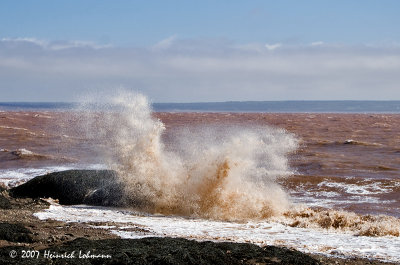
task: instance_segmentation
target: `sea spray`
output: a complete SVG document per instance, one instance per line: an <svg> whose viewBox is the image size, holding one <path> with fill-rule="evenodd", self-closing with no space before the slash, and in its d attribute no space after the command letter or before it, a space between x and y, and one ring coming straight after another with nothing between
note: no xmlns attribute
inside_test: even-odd
<svg viewBox="0 0 400 265"><path fill-rule="evenodd" d="M291 174L286 156L297 148L297 138L283 130L264 126L250 126L245 127L218 125L201 127L188 125L182 128L166 131L164 124L152 115L150 104L144 95L133 93L124 93L116 97L112 97L106 108L92 112L84 119L91 120L88 130L97 137L104 147L103 154L107 154L109 167L117 171L125 186L125 195L130 197L133 208L152 213L171 214L225 220L239 220L265 218L282 213L287 210L290 203L287 194L274 180L278 177L283 177Z"/></svg>
<svg viewBox="0 0 400 265"><path fill-rule="evenodd" d="M158 213L166 215L178 215L230 221L263 220L267 219L287 226L306 228L323 229L347 232L365 236L399 236L400 219L394 217L362 215L334 209L313 209L290 200L283 188L278 184L292 179L287 177L292 174L288 162L288 155L296 150L299 142L295 136L283 130L266 126L241 123L241 125L208 123L204 125L185 124L180 126L166 127L152 112L147 98L140 94L127 93L110 99L109 103L87 108L81 118L86 124L86 130L102 147L102 152L110 168L117 171L125 188L125 196L129 197L133 209L150 213Z"/></svg>

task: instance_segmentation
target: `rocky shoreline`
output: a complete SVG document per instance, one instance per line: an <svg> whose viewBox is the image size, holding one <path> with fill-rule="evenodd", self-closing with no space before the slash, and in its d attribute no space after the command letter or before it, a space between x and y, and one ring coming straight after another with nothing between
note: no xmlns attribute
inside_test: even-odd
<svg viewBox="0 0 400 265"><path fill-rule="evenodd" d="M0 264L394 264L374 260L360 259L345 259L315 255L305 254L295 250L283 247L269 246L261 247L247 243L215 242L206 241L202 242L180 238L157 237L137 239L121 239L107 230L95 228L85 223L67 223L51 220L42 221L33 216L34 213L49 207L49 203L45 200L36 197L30 198L26 196L15 196L15 192L8 190L4 187L0 187Z"/></svg>

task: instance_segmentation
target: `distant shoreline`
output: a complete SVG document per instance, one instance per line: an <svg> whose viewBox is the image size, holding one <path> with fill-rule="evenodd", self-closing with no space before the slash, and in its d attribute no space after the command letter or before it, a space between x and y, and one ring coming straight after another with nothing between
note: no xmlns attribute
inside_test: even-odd
<svg viewBox="0 0 400 265"><path fill-rule="evenodd" d="M173 103L153 103L152 107L155 112L259 112L282 113L373 113L381 113L396 114L400 113L400 100L390 101L363 101L347 100L325 101L302 101L238 101L216 102ZM7 111L38 111L42 110L46 111L69 110L78 109L83 105L76 102L0 102L0 110ZM110 104L94 103L89 104L84 104L85 108L94 109L112 109L116 107Z"/></svg>

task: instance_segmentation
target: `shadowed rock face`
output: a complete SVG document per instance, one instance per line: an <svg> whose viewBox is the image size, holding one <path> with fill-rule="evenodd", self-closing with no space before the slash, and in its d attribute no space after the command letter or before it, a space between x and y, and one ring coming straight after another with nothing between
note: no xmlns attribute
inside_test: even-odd
<svg viewBox="0 0 400 265"><path fill-rule="evenodd" d="M123 186L119 180L115 171L107 170L68 170L66 171L56 172L36 177L25 183L10 190L10 195L14 197L45 198L50 197L54 199L58 199L60 204L68 205L79 204L110 206L125 206L129 203L124 199L123 192Z"/></svg>
<svg viewBox="0 0 400 265"><path fill-rule="evenodd" d="M12 207L10 201L1 194L0 195L0 209L11 209Z"/></svg>
<svg viewBox="0 0 400 265"><path fill-rule="evenodd" d="M31 235L31 231L24 227L23 225L19 224L4 223L0 223L0 240L5 240L13 242L24 242L28 243L33 242Z"/></svg>

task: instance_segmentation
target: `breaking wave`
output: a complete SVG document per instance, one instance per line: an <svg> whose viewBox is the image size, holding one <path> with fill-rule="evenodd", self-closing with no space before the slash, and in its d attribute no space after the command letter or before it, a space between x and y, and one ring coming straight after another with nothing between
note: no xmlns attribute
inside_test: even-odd
<svg viewBox="0 0 400 265"><path fill-rule="evenodd" d="M28 158L31 159L44 159L50 157L45 155L36 153L24 148L22 148L9 152L17 158L20 159Z"/></svg>
<svg viewBox="0 0 400 265"><path fill-rule="evenodd" d="M252 218L265 218L285 212L290 204L285 191L275 182L276 178L291 175L288 163L287 154L296 150L298 140L293 135L282 130L264 126L254 126L246 128L223 126L187 127L167 133L163 123L152 116L150 105L146 97L140 94L125 94L112 100L114 111L91 112L92 128L87 131L95 132L95 136L102 139L110 167L118 172L125 185L125 193L133 203L132 207L152 213L171 214L226 220L240 220Z"/></svg>
<svg viewBox="0 0 400 265"><path fill-rule="evenodd" d="M320 228L352 232L354 235L361 236L393 236L400 237L400 219L391 216L381 215L362 215L350 212L335 210L312 209L305 207L303 208L299 206L283 214L286 219L280 219L279 221L292 227L311 228Z"/></svg>
<svg viewBox="0 0 400 265"><path fill-rule="evenodd" d="M21 148L14 150L10 150L2 148L1 147L0 152L3 153L1 157L3 161L16 160L36 161L37 160L52 160L64 162L75 162L76 160L77 159L63 156L57 156L45 154L34 152L25 148Z"/></svg>
<svg viewBox="0 0 400 265"><path fill-rule="evenodd" d="M103 153L107 158L109 167L117 171L125 188L125 194L132 203L132 208L154 214L177 215L229 221L239 221L269 219L294 227L331 229L351 232L357 235L372 236L399 236L400 220L394 217L365 215L336 210L312 209L292 202L282 186L277 184L291 180L286 177L294 174L289 167L288 155L297 149L299 141L294 135L283 130L267 126L253 125L248 126L214 125L195 126L187 125L167 129L161 121L153 116L150 105L146 97L140 94L124 94L113 99L111 109L109 104L105 110L87 110L87 131L104 145Z"/></svg>

